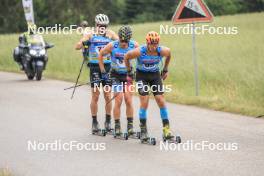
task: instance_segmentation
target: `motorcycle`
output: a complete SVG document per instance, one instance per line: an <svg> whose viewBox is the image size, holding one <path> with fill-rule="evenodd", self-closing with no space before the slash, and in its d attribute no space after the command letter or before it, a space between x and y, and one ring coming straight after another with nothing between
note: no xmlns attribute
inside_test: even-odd
<svg viewBox="0 0 264 176"><path fill-rule="evenodd" d="M21 42L18 47L16 47L13 54L14 56L15 61L18 62L18 63L27 76L28 80L33 80L36 75L36 80L41 80L43 71L45 70L48 60L47 49L54 47L54 45L52 44L45 43L41 35L35 35L33 36L34 42L27 44L25 42Z"/></svg>

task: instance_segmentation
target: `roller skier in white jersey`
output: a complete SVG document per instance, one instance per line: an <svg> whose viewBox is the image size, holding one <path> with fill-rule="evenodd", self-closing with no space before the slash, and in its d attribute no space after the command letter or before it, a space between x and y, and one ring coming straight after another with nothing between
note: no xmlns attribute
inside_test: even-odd
<svg viewBox="0 0 264 176"><path fill-rule="evenodd" d="M89 46L89 53L88 60L89 58L88 64L90 71L90 77L92 96L90 106L91 113L92 119L92 132L95 133L99 131L99 126L97 118L98 108L98 101L100 93L99 89L100 85L105 86L111 89L111 83L102 79L102 75L99 67L99 63L98 59L100 50L105 47L109 43L119 38L113 31L108 29L109 22L109 18L104 14L99 14L95 16L96 31L84 36L76 45L77 50L85 48L84 44ZM107 105L105 107L105 130L111 130L111 114L112 104L106 102L109 102L111 98L111 92L105 88L104 94L104 98ZM104 56L104 63L106 74L110 74L109 73L111 66L111 61L109 56Z"/></svg>

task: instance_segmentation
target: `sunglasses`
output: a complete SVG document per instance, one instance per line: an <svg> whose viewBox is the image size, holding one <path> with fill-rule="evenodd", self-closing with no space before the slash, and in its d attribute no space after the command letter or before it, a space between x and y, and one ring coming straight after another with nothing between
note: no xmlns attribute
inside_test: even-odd
<svg viewBox="0 0 264 176"><path fill-rule="evenodd" d="M97 27L102 28L107 28L107 25L97 25Z"/></svg>
<svg viewBox="0 0 264 176"><path fill-rule="evenodd" d="M121 43L129 43L129 40L120 40Z"/></svg>

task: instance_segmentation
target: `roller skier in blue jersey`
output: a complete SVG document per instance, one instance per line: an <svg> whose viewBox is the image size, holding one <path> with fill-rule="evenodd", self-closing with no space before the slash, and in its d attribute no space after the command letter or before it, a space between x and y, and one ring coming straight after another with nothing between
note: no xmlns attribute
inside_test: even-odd
<svg viewBox="0 0 264 176"><path fill-rule="evenodd" d="M115 105L114 106L113 113L115 121L115 129L114 133L118 135L122 133L120 123L120 111L123 97L126 105L127 127L127 131L129 136L134 134L133 127L133 118L132 91L131 86L133 83L133 68L130 68L129 73L124 62L124 55L129 51L134 49L138 47L138 43L131 40L132 35L132 31L130 26L122 26L119 30L118 34L119 40L114 41L105 46L100 52L99 57L99 63L102 76L103 74L103 79L108 80L109 76L107 73L105 65L103 63L103 56L111 54L111 75L110 75L112 82L112 88L114 92Z"/></svg>
<svg viewBox="0 0 264 176"><path fill-rule="evenodd" d="M168 75L168 68L170 61L171 57L171 53L169 48L159 45L160 37L157 32L152 31L147 34L146 39L146 45L143 45L127 53L124 58L125 63L129 73L131 67L130 63L131 59L137 58L136 76L136 80L138 88L138 91L140 95L140 108L139 113L141 133L141 139L143 140L148 138L147 125L147 111L149 100L149 93L147 88L150 87L157 103L160 109L160 115L162 120L163 126L163 139L170 140L174 138L170 129L168 114L168 111L165 102L163 84L162 80L166 79ZM161 71L159 67L163 57L166 57L165 63Z"/></svg>
<svg viewBox="0 0 264 176"><path fill-rule="evenodd" d="M97 119L98 103L100 92L99 88L101 84L104 87L110 87L110 82L102 80L102 75L100 71L98 57L99 59L99 53L101 49L114 40L118 40L118 36L112 31L107 28L109 24L109 19L106 15L102 14L98 14L95 18L96 30L92 33L86 35L77 43L75 48L78 50L84 48L83 44L86 43L89 45L89 54L88 58L89 58L88 64L90 71L90 80L92 89L92 96L90 106L91 113L92 119L92 130L95 134L99 129L99 125ZM111 125L111 111L112 107L111 103L106 103L105 110L106 117L105 122L105 129L110 131ZM104 61L103 61L105 68L106 72L108 75L111 67L111 63L110 56L104 56ZM105 102L109 102L111 98L111 91L104 89L104 94Z"/></svg>

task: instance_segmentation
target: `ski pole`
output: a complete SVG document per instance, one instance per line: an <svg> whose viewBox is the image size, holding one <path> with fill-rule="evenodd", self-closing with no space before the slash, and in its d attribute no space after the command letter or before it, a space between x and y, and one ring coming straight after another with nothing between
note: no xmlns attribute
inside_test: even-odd
<svg viewBox="0 0 264 176"><path fill-rule="evenodd" d="M64 89L64 90L68 90L73 88L76 87L76 88L82 86L89 84L95 83L103 80L100 80L102 79L94 81L93 82L89 82L82 84L76 85L75 87L75 85Z"/></svg>
<svg viewBox="0 0 264 176"><path fill-rule="evenodd" d="M107 102L105 106L106 106L114 100L121 92L119 92L114 96Z"/></svg>
<svg viewBox="0 0 264 176"><path fill-rule="evenodd" d="M71 97L72 100L76 89L77 83L78 85L79 78L81 74L83 67L84 64L87 58L87 54L88 54L90 53L86 51L88 51L88 45L87 45L83 42L84 49L83 54L83 61L81 66L80 69L78 76L76 80L75 84Z"/></svg>
<svg viewBox="0 0 264 176"><path fill-rule="evenodd" d="M89 81L88 83L80 84L75 86L67 87L69 88L64 88L64 90L68 90L73 88L76 87L76 88L84 85L89 84Z"/></svg>
<svg viewBox="0 0 264 176"><path fill-rule="evenodd" d="M106 106L110 103L121 93L125 93L124 86L122 87L123 91L124 92L119 92L108 101L105 106Z"/></svg>

